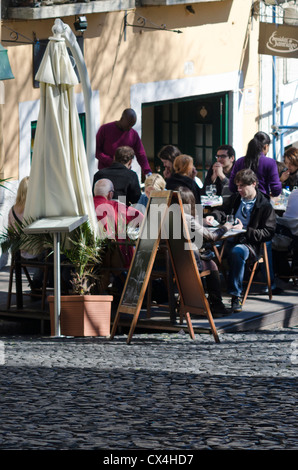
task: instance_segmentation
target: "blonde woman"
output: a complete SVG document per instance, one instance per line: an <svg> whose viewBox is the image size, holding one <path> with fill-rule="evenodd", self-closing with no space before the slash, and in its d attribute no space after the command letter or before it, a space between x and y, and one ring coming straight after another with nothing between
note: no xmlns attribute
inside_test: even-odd
<svg viewBox="0 0 298 470"><path fill-rule="evenodd" d="M17 192L15 204L11 208L8 215L8 227L17 229L17 228L22 226L24 212L26 200L29 181L29 177L24 177L19 184ZM21 254L22 258L31 259L35 258L36 256L21 250Z"/></svg>
<svg viewBox="0 0 298 470"><path fill-rule="evenodd" d="M15 204L11 208L8 215L8 227L16 228L22 225L27 193L29 181L29 177L24 177L19 184L17 192ZM33 268L33 273L32 286L35 293L35 289L38 289L42 287L42 271L38 268ZM42 254L38 256L28 253L21 249L21 257L25 259L36 259L41 260L43 255Z"/></svg>
<svg viewBox="0 0 298 470"><path fill-rule="evenodd" d="M192 157L188 155L183 154L176 157L173 164L174 172L172 176L167 180L166 185L166 189L171 190L176 190L181 186L188 188L194 195L196 204L200 204L201 200L200 193L200 189L193 178L193 170L194 166Z"/></svg>
<svg viewBox="0 0 298 470"><path fill-rule="evenodd" d="M16 198L15 204L11 208L9 212L8 219L8 227L16 227L21 225L23 220L24 210L26 201L28 185L29 181L29 177L24 177L21 181L18 188Z"/></svg>
<svg viewBox="0 0 298 470"><path fill-rule="evenodd" d="M138 202L135 206L138 210L144 214L146 209L147 204L150 196L151 191L161 191L165 189L166 183L164 179L161 175L157 173L154 173L152 174L146 178L145 182L144 191L141 196Z"/></svg>

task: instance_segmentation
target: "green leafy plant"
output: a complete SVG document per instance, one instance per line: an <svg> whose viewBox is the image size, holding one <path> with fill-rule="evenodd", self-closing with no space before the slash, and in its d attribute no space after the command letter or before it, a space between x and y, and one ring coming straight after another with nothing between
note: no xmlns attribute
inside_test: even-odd
<svg viewBox="0 0 298 470"><path fill-rule="evenodd" d="M99 282L100 284L102 261L108 247L108 239L95 236L91 229L89 224L86 222L79 227L67 237L66 244L70 247L62 249L62 251L68 261L73 265L74 269L72 273L72 278L71 282L74 294L85 295L91 294L95 287Z"/></svg>
<svg viewBox="0 0 298 470"><path fill-rule="evenodd" d="M71 276L72 276L71 282L74 294L83 295L92 294L95 286L100 284L102 261L103 257L108 250L109 240L105 237L95 236L88 222L86 222L79 227L67 236L62 237L60 246L61 254L65 256L66 260L62 264L70 264L72 268ZM52 253L53 245L53 235L48 233L40 234L26 234L23 228L34 221L27 220L20 224L16 223L14 227L8 227L0 235L0 243L3 251L8 251L9 249L13 252L23 250L36 255L46 251L48 255Z"/></svg>
<svg viewBox="0 0 298 470"><path fill-rule="evenodd" d="M24 232L24 227L28 225L34 221L32 220L28 220L21 223L15 222L14 226L7 227L0 235L0 242L3 252L10 250L13 252L15 252L19 250L23 250L35 255L42 253L46 249L51 249L53 246L53 236L50 234L35 234L29 235Z"/></svg>
<svg viewBox="0 0 298 470"><path fill-rule="evenodd" d="M0 187L2 187L2 188L10 190L10 189L4 184L12 178L0 178Z"/></svg>

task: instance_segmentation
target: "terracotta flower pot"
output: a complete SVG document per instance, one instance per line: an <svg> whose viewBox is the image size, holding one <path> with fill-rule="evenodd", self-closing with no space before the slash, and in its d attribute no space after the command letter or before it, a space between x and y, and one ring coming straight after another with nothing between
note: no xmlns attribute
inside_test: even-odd
<svg viewBox="0 0 298 470"><path fill-rule="evenodd" d="M110 336L111 312L111 304L114 296L104 295L68 295L66 296L61 296L60 325L61 335L66 336ZM55 336L54 319L54 296L49 296L48 298L50 310L51 330L51 335Z"/></svg>

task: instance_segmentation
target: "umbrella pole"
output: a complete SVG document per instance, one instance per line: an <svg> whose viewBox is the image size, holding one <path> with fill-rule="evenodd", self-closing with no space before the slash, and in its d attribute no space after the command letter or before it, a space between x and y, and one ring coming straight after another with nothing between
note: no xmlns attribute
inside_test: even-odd
<svg viewBox="0 0 298 470"><path fill-rule="evenodd" d="M55 335L60 337L60 311L61 307L60 288L61 283L60 280L60 232L54 232L54 305L55 327Z"/></svg>

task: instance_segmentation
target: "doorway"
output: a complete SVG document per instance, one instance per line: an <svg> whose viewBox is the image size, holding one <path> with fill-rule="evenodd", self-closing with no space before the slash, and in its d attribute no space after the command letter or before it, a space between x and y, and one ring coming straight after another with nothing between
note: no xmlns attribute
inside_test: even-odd
<svg viewBox="0 0 298 470"><path fill-rule="evenodd" d="M142 113L152 116L153 123L152 130L154 137L154 145L152 149L154 152L153 164L155 172L160 167L162 172L162 163L157 156L159 151L164 145L171 144L177 146L181 152L192 156L194 160L194 164L198 172L198 176L203 182L206 173L211 164L214 163L216 150L219 145L228 144L229 128L228 129L229 118L229 100L228 93L213 94L179 99L175 100L152 103L147 103L142 105ZM143 135L147 130L143 128Z"/></svg>

